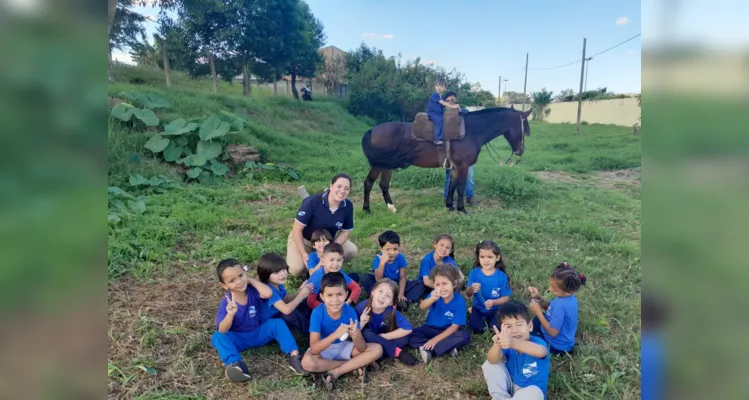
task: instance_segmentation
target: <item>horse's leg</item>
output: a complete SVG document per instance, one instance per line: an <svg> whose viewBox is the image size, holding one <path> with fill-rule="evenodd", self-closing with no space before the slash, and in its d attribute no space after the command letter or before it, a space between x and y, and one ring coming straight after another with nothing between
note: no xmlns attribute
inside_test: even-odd
<svg viewBox="0 0 749 400"><path fill-rule="evenodd" d="M463 213L467 213L464 202L465 196L465 188L467 179L468 165L463 163L458 169L458 180L457 187L458 195L457 210Z"/></svg>
<svg viewBox="0 0 749 400"><path fill-rule="evenodd" d="M394 213L398 211L397 210L394 205L389 193L389 185L392 175L392 170L384 170L382 173L379 185L382 192L383 198L389 210Z"/></svg>
<svg viewBox="0 0 749 400"><path fill-rule="evenodd" d="M369 203L371 190L378 177L382 171L379 169L371 168L367 177L364 182L364 199L363 210L368 213L370 212L370 207Z"/></svg>
<svg viewBox="0 0 749 400"><path fill-rule="evenodd" d="M449 186L445 205L448 211L454 211L455 209L453 204L455 188L456 190L458 183L458 169L455 165L450 169L451 177Z"/></svg>

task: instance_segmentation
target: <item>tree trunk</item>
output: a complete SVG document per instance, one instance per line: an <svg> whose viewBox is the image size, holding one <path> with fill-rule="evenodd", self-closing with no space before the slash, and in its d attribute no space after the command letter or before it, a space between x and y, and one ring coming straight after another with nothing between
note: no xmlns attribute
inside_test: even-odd
<svg viewBox="0 0 749 400"><path fill-rule="evenodd" d="M165 74L166 88L170 89L171 85L170 72L170 68L167 48L165 39L162 39L161 43L161 47L163 58L164 70Z"/></svg>
<svg viewBox="0 0 749 400"><path fill-rule="evenodd" d="M273 86L274 91L274 95L278 95L278 90L277 86L278 78L276 73L274 69L274 76L273 74L274 79Z"/></svg>
<svg viewBox="0 0 749 400"><path fill-rule="evenodd" d="M247 73L247 65L246 56L242 61L242 90L243 96L247 96L248 92L247 88L249 83L249 77Z"/></svg>
<svg viewBox="0 0 749 400"><path fill-rule="evenodd" d="M108 0L108 36L110 35L116 12L117 0ZM112 63L111 50L110 48L108 56L109 61L108 62L108 81L113 83L113 78L111 69Z"/></svg>
<svg viewBox="0 0 749 400"><path fill-rule="evenodd" d="M298 92L295 85L296 83L296 71L292 70L291 77L291 84L292 92L294 99L299 100Z"/></svg>
<svg viewBox="0 0 749 400"><path fill-rule="evenodd" d="M212 90L214 94L217 94L217 76L215 66L215 57L213 53L209 53L209 58L210 70L212 78Z"/></svg>

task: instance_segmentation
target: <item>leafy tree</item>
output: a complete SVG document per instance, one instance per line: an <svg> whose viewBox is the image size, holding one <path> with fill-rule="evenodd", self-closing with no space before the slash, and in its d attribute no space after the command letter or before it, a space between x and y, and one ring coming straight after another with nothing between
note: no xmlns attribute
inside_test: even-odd
<svg viewBox="0 0 749 400"><path fill-rule="evenodd" d="M568 102L573 100L575 94L573 90L574 89L565 89L561 91L554 97L554 101L561 102Z"/></svg>
<svg viewBox="0 0 749 400"><path fill-rule="evenodd" d="M318 82L322 84L328 95L332 96L337 85L339 85L345 77L346 73L346 66L347 62L345 56L335 56L331 59L324 59L321 73L318 74Z"/></svg>
<svg viewBox="0 0 749 400"><path fill-rule="evenodd" d="M229 18L229 8L226 2L219 0L183 0L179 12L182 24L184 25L191 48L194 52L203 54L207 57L213 84L211 89L217 94L216 57L228 57L227 38L230 34L231 27L236 23Z"/></svg>
<svg viewBox="0 0 749 400"><path fill-rule="evenodd" d="M504 102L508 104L520 104L524 103L529 105L531 101L531 96L526 94L524 98L522 93L511 91L504 91Z"/></svg>
<svg viewBox="0 0 749 400"><path fill-rule="evenodd" d="M322 57L317 50L324 45L326 38L322 22L313 15L308 5L304 2L299 2L293 17L289 21L288 29L284 31L284 40L282 40L288 51L283 63L285 72L291 76L292 93L295 99L299 99L296 83L297 77L314 77L318 67L322 62Z"/></svg>
<svg viewBox="0 0 749 400"><path fill-rule="evenodd" d="M552 99L553 92L545 90L547 89L543 87L541 91L532 93L533 103L533 107L532 111L534 120L542 121L547 114L545 112L546 107L551 103Z"/></svg>

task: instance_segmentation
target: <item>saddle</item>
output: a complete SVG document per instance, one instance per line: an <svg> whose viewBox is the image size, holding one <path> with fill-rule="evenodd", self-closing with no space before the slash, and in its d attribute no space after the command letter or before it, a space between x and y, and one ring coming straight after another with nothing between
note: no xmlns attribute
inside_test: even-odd
<svg viewBox="0 0 749 400"><path fill-rule="evenodd" d="M465 126L464 119L459 113L459 109L452 109L448 108L444 113L443 121L444 125L444 137L445 147L437 147L440 165L446 168L452 168L452 163L450 156L450 142L453 140L459 140L465 138ZM412 127L411 135L413 140L434 142L434 124L425 112L416 113Z"/></svg>

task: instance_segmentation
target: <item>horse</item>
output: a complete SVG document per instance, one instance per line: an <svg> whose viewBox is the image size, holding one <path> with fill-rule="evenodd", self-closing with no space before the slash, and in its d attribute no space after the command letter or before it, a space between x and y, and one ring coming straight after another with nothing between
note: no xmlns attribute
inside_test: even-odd
<svg viewBox="0 0 749 400"><path fill-rule="evenodd" d="M457 211L466 213L464 202L466 177L469 167L476 162L482 146L499 136L504 136L513 151L504 163L508 163L515 154L521 158L514 164L521 162L524 149L524 136L530 136L530 128L528 120L531 110L521 111L510 108L498 107L469 112L464 116L465 136L461 139L451 141L450 157L453 163L449 188L445 206L450 211L454 211L453 198L456 187L458 192ZM433 142L413 139L411 131L412 123L400 122L387 122L375 126L366 132L362 139L362 150L370 165L370 170L364 184L364 201L363 208L365 212L370 212L370 191L380 176L380 186L385 203L391 212L397 212L389 193L389 185L393 170L405 168L412 165L424 168L441 168L440 162L436 146Z"/></svg>

